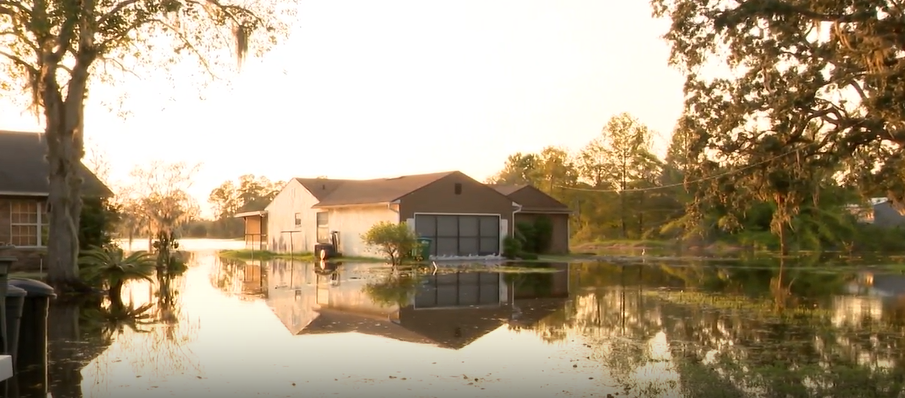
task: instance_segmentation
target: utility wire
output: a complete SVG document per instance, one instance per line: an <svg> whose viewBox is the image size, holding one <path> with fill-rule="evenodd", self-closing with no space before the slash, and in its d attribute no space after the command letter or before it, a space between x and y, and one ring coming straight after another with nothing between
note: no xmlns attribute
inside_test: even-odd
<svg viewBox="0 0 905 398"><path fill-rule="evenodd" d="M636 188L622 190L616 189L602 189L586 188L555 185L555 187L565 189L578 191L609 193L630 192L643 192L669 188L682 187L686 185L695 184L712 180L729 175L737 174L763 165L792 154L799 152L801 148L798 148L776 156L772 158L729 171L687 182L663 185L654 187Z"/></svg>

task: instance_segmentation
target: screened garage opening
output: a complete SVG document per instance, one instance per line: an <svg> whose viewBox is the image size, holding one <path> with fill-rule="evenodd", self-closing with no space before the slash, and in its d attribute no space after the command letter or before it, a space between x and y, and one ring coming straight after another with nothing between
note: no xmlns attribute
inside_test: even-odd
<svg viewBox="0 0 905 398"><path fill-rule="evenodd" d="M433 256L457 256L478 255L482 256L500 254L500 227L501 217L494 215L489 216L479 215L445 215L415 214L415 232L421 237L430 238L433 242L431 250Z"/></svg>

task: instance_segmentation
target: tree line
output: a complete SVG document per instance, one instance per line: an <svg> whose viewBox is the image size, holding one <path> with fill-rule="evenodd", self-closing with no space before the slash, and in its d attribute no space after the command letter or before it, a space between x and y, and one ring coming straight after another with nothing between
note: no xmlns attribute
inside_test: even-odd
<svg viewBox="0 0 905 398"><path fill-rule="evenodd" d="M155 237L163 233L178 237L205 238L239 238L243 236L244 223L234 215L242 212L263 210L283 187L285 183L281 181L272 181L267 177L247 174L225 181L210 192L208 202L214 213L212 218L201 217L200 203L189 193L201 168L201 164L155 161L135 167L130 171L128 182L113 182L110 177L110 165L98 148L92 146L84 164L114 191L114 197L99 200L87 199L81 217L86 217L80 242L83 247L100 246L115 238L126 239L130 247L136 239L147 240L149 251Z"/></svg>
<svg viewBox="0 0 905 398"><path fill-rule="evenodd" d="M486 181L495 184L531 184L572 208L571 227L573 242L591 242L607 240L670 239L688 247L723 242L746 247L780 250L894 250L900 248L903 235L900 229L883 229L859 222L869 198L877 192L864 189L832 173L800 161L794 149L765 160L721 163L701 157L695 150L695 138L688 129L677 127L662 158L653 153L654 131L627 112L611 117L596 138L576 150L549 146L536 153L516 153L509 156L502 169ZM793 187L802 191L793 210L777 200L777 195L789 196Z"/></svg>

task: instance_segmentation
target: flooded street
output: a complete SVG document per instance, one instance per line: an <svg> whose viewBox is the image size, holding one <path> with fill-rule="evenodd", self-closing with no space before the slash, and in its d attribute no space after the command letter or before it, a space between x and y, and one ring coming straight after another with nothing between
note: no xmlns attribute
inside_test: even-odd
<svg viewBox="0 0 905 398"><path fill-rule="evenodd" d="M335 264L323 269L313 264L280 260L249 262L219 259L212 250L194 252L187 272L167 282L129 286L126 301L135 309L129 317L103 317L88 305L52 303L48 385L42 385L38 372L24 372L7 387L7 396L100 397L216 396L221 397L275 396L498 397L551 397L636 396L657 397L838 396L855 397L898 396L905 374L902 367L905 307L905 276L785 272L781 281L774 270L662 265L550 264L556 272L520 273L470 272L411 275L390 273L372 264Z"/></svg>

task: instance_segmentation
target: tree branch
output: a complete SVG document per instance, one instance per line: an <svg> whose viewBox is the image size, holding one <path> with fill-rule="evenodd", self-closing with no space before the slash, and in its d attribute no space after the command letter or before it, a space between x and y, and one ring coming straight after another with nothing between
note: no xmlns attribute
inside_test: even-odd
<svg viewBox="0 0 905 398"><path fill-rule="evenodd" d="M138 2L138 0L126 0L117 4L110 10L104 14L99 18L97 22L97 26L101 26L105 24L109 19L125 8L129 6Z"/></svg>
<svg viewBox="0 0 905 398"><path fill-rule="evenodd" d="M5 15L15 16L15 12L12 11L12 9L16 9L26 14L31 14L32 10L25 6L23 2L18 1L0 0L0 14L7 14ZM11 6L13 8L7 8Z"/></svg>
<svg viewBox="0 0 905 398"><path fill-rule="evenodd" d="M17 65L26 69L30 74L37 75L39 71L31 64L30 64L21 58L17 56L4 51L0 49L0 55L12 61Z"/></svg>
<svg viewBox="0 0 905 398"><path fill-rule="evenodd" d="M174 33L183 44L198 57L199 61L210 76L216 79L217 77L208 61L198 49L190 42L186 36L168 22L156 18L146 21L150 23L157 23Z"/></svg>

